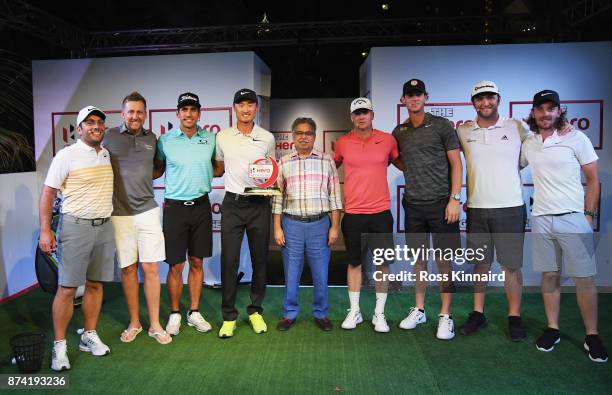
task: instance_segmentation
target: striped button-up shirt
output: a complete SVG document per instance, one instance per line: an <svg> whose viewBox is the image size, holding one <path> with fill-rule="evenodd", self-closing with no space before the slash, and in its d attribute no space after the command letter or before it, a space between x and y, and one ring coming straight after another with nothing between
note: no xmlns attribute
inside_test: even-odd
<svg viewBox="0 0 612 395"><path fill-rule="evenodd" d="M279 162L279 171L278 184L282 191L282 196L275 196L273 200L272 213L277 214L285 213L300 216L310 216L342 209L342 204L339 179L335 163L331 156L313 149L310 155L305 158L300 157L296 150L282 157Z"/></svg>

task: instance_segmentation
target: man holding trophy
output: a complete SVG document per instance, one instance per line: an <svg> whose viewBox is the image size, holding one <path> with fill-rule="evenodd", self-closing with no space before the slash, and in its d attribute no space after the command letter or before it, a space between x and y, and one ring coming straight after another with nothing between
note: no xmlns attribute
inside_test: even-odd
<svg viewBox="0 0 612 395"><path fill-rule="evenodd" d="M254 123L258 108L258 101L256 93L249 89L241 89L235 93L233 105L237 120L236 125L220 131L216 137L216 158L219 168L225 171L225 195L222 205L221 234L221 267L223 324L219 331L219 338L228 338L233 336L238 314L235 304L237 289L237 280L242 240L246 231L252 263L251 303L247 308L250 323L255 333L264 333L268 329L262 315L263 310L262 305L266 288L266 268L268 256L270 218L271 208L269 196L275 191L267 187L275 184L277 169L275 159L275 140L272 134Z"/></svg>

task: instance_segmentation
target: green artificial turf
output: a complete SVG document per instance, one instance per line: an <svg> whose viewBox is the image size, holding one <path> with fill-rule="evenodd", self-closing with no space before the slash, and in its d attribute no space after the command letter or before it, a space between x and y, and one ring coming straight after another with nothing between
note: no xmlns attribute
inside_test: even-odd
<svg viewBox="0 0 612 395"><path fill-rule="evenodd" d="M241 310L235 338L220 340L216 334L220 324L220 289L204 289L200 311L214 326L213 332L202 334L183 324L180 334L168 346L159 345L143 331L133 343L123 344L118 337L127 324L128 317L119 283L105 286L105 301L98 329L100 336L111 348L113 354L99 358L79 351L77 330L82 322L81 310L77 310L69 328L68 343L72 370L66 373L69 377L69 391L75 393L223 393L227 394L314 393L386 394L403 393L612 393L612 363L600 364L591 362L582 348L584 332L573 294L564 294L561 309L561 343L550 354L537 351L532 343L545 327L541 296L535 293L524 294L523 318L529 337L526 343L513 343L508 340L505 296L499 293L488 294L486 314L490 325L481 332L467 337L458 334L452 342L435 339L439 298L433 291L427 297L427 323L407 332L396 327L415 299L410 292L389 294L386 313L392 331L387 334L375 333L369 321L374 307L374 293L362 292L361 307L366 321L355 330L349 331L339 328L348 304L345 288L330 288L330 316L335 326L332 332L324 333L315 326L310 315L311 288L302 288L300 298L303 309L295 325L287 332L276 331L275 324L282 314L283 288L268 288L264 315L269 327L268 333L256 336L247 324L245 308L249 299L248 286L240 286L237 306ZM50 312L52 296L37 289L0 307L0 373L17 373L17 368L10 364L9 338L23 331L38 331L46 334L48 343L42 373L52 373L49 367L52 334ZM600 334L612 351L612 294L600 294ZM462 292L454 297L454 317L457 328L464 321L471 306L471 295ZM164 287L162 293L162 320L164 324L169 310ZM141 302L143 323L146 329L146 306Z"/></svg>

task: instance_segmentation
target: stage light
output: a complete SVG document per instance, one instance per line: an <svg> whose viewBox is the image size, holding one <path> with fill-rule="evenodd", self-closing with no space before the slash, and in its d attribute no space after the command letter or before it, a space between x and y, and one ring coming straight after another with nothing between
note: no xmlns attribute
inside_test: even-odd
<svg viewBox="0 0 612 395"><path fill-rule="evenodd" d="M389 4L385 3L384 2L381 6L381 9L384 11L388 11L389 9Z"/></svg>
<svg viewBox="0 0 612 395"><path fill-rule="evenodd" d="M361 56L365 58L366 56L367 58L368 53L366 51L362 51L364 52L361 52Z"/></svg>

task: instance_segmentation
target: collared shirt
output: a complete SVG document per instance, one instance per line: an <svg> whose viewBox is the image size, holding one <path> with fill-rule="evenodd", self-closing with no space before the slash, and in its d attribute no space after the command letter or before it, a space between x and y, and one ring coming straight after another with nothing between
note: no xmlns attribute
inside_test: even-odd
<svg viewBox="0 0 612 395"><path fill-rule="evenodd" d="M404 172L405 184L405 197L410 204L428 204L450 196L450 167L447 152L456 149L460 148L459 140L451 122L445 118L426 113L422 124L417 127L413 126L409 120L397 126L392 133L396 139L406 168Z"/></svg>
<svg viewBox="0 0 612 395"><path fill-rule="evenodd" d="M246 187L256 187L255 181L248 176L249 165L257 160L268 156L275 159L275 140L272 134L255 124L252 130L248 135L242 133L234 126L222 130L217 134L216 141L216 160L224 161L225 169L224 182L226 191L238 194L243 194Z"/></svg>
<svg viewBox="0 0 612 395"><path fill-rule="evenodd" d="M467 205L471 208L500 208L520 206L524 204L519 164L521 144L530 133L519 120L504 118L500 116L495 124L489 127L480 127L476 121L462 124L456 129L466 161L467 198Z"/></svg>
<svg viewBox="0 0 612 395"><path fill-rule="evenodd" d="M308 157L303 158L295 151L285 155L279 160L279 171L278 184L283 192L282 197L276 195L273 199L272 210L274 214L286 213L301 216L310 216L342 209L342 204L338 174L335 164L330 155L318 151L313 149Z"/></svg>
<svg viewBox="0 0 612 395"><path fill-rule="evenodd" d="M373 129L371 135L366 139L361 138L358 134L352 131L338 139L335 144L334 153L334 161L342 162L345 169L344 193L345 197L345 212L353 214L374 214L390 209L390 195L387 177L387 169L389 162L395 160L399 155L396 140L388 133Z"/></svg>
<svg viewBox="0 0 612 395"><path fill-rule="evenodd" d="M113 180L113 172L108 151L103 147L98 153L94 148L89 146L78 139L76 143L64 148L57 153L51 164L45 180L45 185L61 191L63 196L62 207L62 213L85 219L104 218L110 217L112 212Z"/></svg>
<svg viewBox="0 0 612 395"><path fill-rule="evenodd" d="M135 135L130 133L123 122L121 126L109 129L105 132L103 146L109 151L114 174L113 216L126 216L140 214L158 206L154 198L152 178L153 163L157 147L157 137L149 130L143 129L140 133Z"/></svg>
<svg viewBox="0 0 612 395"><path fill-rule="evenodd" d="M581 166L594 162L598 157L591 142L583 132L577 130L560 137L556 131L543 142L541 134L533 134L524 141L521 153L521 166L530 165L534 186L534 202L532 210L532 216L560 214L571 212L584 212L584 190L581 180Z"/></svg>
<svg viewBox="0 0 612 395"><path fill-rule="evenodd" d="M198 127L197 132L189 139L179 128L171 130L161 136L158 142L157 159L165 161L165 198L177 200L191 200L202 196L210 192L213 175L212 159L215 151L215 134Z"/></svg>

